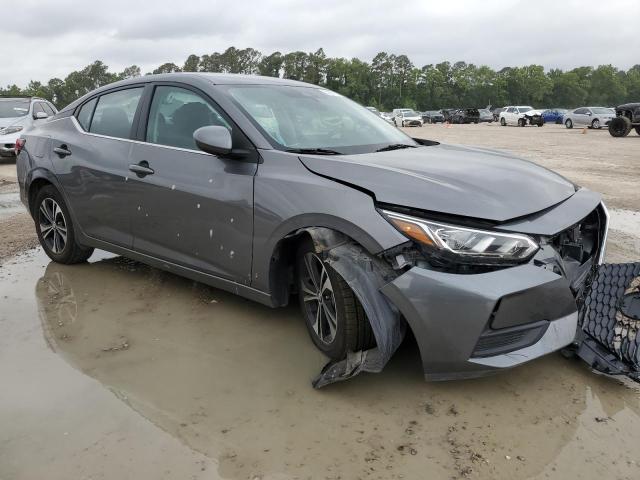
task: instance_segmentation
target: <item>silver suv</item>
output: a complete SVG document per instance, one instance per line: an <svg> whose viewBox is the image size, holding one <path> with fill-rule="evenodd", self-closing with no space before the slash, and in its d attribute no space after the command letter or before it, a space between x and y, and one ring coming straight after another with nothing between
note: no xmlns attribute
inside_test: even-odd
<svg viewBox="0 0 640 480"><path fill-rule="evenodd" d="M0 96L0 157L13 157L15 154L15 144L21 133L29 129L36 122L44 120L57 113L55 106L48 101L44 99L36 97L8 97Z"/></svg>

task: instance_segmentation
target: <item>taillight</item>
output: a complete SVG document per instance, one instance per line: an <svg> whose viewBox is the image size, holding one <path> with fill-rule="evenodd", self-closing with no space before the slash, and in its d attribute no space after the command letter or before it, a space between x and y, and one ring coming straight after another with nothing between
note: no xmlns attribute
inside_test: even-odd
<svg viewBox="0 0 640 480"><path fill-rule="evenodd" d="M16 157L18 155L23 148L26 142L26 139L22 138L18 138L16 141L14 149Z"/></svg>

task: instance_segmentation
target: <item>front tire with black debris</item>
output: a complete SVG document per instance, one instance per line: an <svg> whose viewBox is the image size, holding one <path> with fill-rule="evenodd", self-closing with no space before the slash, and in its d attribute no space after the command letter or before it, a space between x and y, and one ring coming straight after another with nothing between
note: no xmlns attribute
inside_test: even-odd
<svg viewBox="0 0 640 480"><path fill-rule="evenodd" d="M316 252L312 241L308 240L302 243L298 249L296 257L296 274L300 305L311 339L318 349L333 360L343 360L349 351L354 352L370 348L375 345L373 331L362 306L353 291L342 277Z"/></svg>
<svg viewBox="0 0 640 480"><path fill-rule="evenodd" d="M55 262L65 264L73 264L85 262L93 253L93 248L80 246L77 242L75 230L70 213L62 196L54 186L48 184L38 191L35 199L33 215L38 239L46 254Z"/></svg>

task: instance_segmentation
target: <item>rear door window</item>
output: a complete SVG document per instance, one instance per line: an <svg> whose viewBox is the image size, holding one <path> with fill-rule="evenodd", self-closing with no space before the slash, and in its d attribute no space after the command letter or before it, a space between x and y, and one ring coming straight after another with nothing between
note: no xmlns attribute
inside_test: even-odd
<svg viewBox="0 0 640 480"><path fill-rule="evenodd" d="M131 131L135 114L143 91L143 87L137 87L106 94L99 97L98 102L89 127L89 132L118 138L130 138Z"/></svg>
<svg viewBox="0 0 640 480"><path fill-rule="evenodd" d="M78 112L76 116L77 119L82 128L86 131L88 131L90 126L91 120L95 105L97 101L97 97L88 102L83 105Z"/></svg>
<svg viewBox="0 0 640 480"><path fill-rule="evenodd" d="M223 126L231 130L229 124L211 104L201 96L190 90L174 86L156 86L150 109L146 133L146 141L151 143L195 150L198 149L193 138L193 132L202 126Z"/></svg>

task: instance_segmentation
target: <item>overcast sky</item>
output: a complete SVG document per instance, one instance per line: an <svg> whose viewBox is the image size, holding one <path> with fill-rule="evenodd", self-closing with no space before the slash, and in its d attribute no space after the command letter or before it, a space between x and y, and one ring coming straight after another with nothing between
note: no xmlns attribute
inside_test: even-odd
<svg viewBox="0 0 640 480"><path fill-rule="evenodd" d="M416 66L448 60L490 65L495 68L533 63L566 69L584 65L612 64L625 69L640 61L638 34L640 22L640 0L447 0L443 1L411 0L201 0L151 0L139 2L132 0L20 0L2 22L2 61L0 65L0 85L17 84L24 87L30 79L45 81L54 76L62 77L100 58L115 72L133 64L140 65L144 74L165 61L181 65L189 54L206 54L233 46L239 48L254 47L263 53L324 49L328 56L356 57L369 62L378 51L407 54Z"/></svg>

